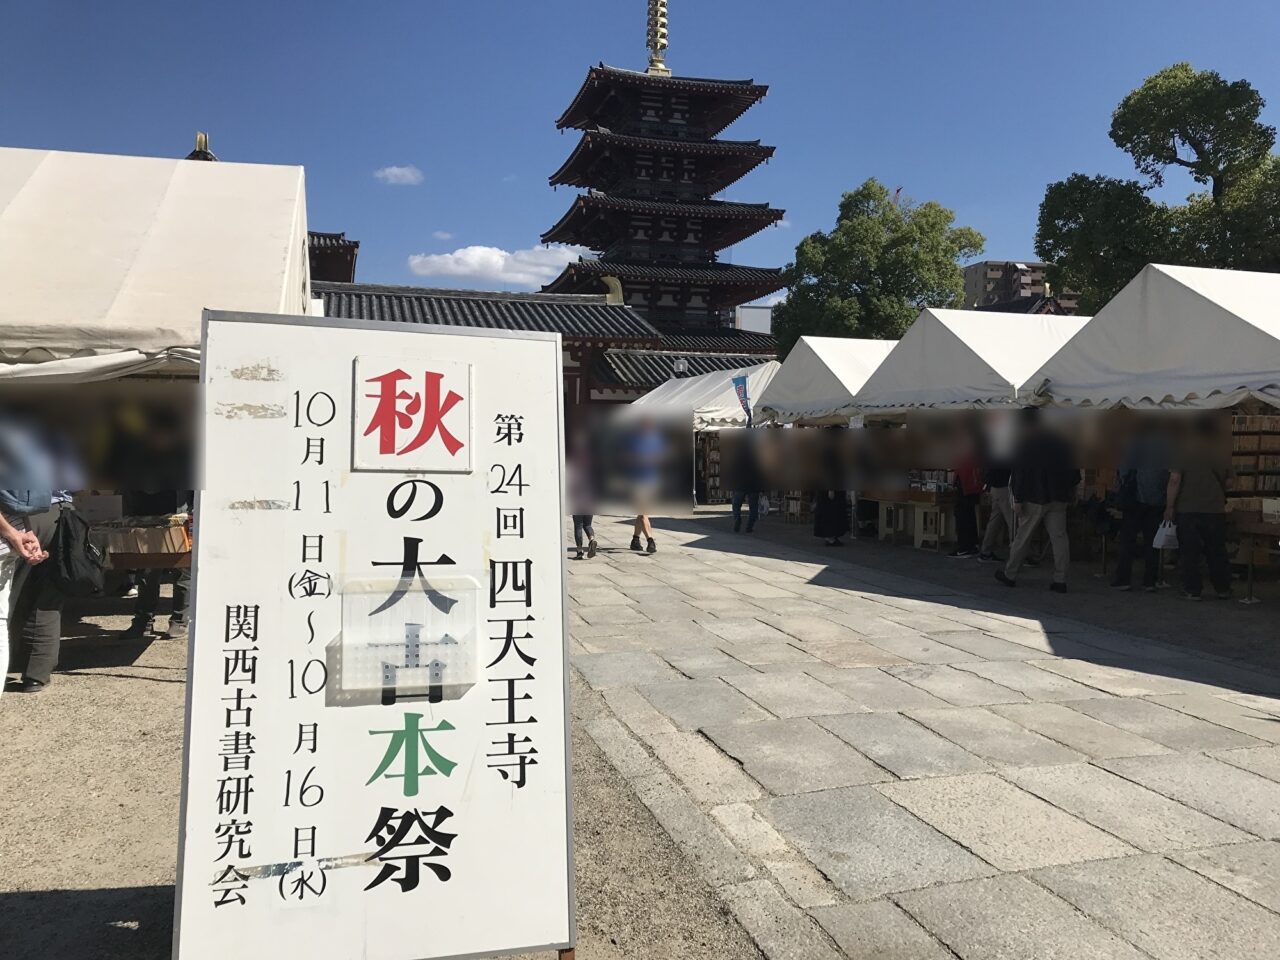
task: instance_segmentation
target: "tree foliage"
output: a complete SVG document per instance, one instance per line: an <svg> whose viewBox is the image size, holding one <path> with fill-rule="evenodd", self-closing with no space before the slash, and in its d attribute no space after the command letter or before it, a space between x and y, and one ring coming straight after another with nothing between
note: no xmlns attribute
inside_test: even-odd
<svg viewBox="0 0 1280 960"><path fill-rule="evenodd" d="M799 242L795 260L785 270L789 291L787 299L773 310L773 329L784 357L802 335L891 339L899 337L923 307L958 307L963 300L963 274L958 262L979 254L985 239L972 228L954 226L955 214L934 201L917 204L897 197L875 179L869 179L856 189L842 196L835 227L829 232L815 232Z"/></svg>
<svg viewBox="0 0 1280 960"><path fill-rule="evenodd" d="M1213 71L1196 72L1188 63L1177 63L1157 73L1124 98L1112 115L1111 139L1132 157L1136 170L1148 178L1148 183L1079 174L1049 185L1040 209L1036 239L1037 255L1055 265L1049 278L1056 287L1080 292L1082 312L1095 312L1146 264L1153 262L1280 272L1280 158L1271 154L1277 131L1258 120L1266 101L1246 80L1229 82ZM1162 184L1170 167L1182 168L1209 191L1192 194L1184 205L1169 205L1152 200L1147 191Z"/></svg>

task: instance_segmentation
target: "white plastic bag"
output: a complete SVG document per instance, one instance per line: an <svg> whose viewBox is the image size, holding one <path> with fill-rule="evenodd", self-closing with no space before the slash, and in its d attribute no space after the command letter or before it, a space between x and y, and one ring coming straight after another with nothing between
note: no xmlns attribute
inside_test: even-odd
<svg viewBox="0 0 1280 960"><path fill-rule="evenodd" d="M1178 546L1177 529L1174 523L1166 521L1161 524L1156 533L1153 543L1153 548L1157 550L1168 549L1176 549Z"/></svg>
<svg viewBox="0 0 1280 960"><path fill-rule="evenodd" d="M768 516L770 509L770 502L768 496L765 494L760 494L758 500L758 516L763 517Z"/></svg>

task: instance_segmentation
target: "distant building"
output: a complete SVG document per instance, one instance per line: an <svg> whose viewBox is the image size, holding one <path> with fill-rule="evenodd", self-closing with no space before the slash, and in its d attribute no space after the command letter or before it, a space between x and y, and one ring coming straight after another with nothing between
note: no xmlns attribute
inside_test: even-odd
<svg viewBox="0 0 1280 960"><path fill-rule="evenodd" d="M990 308L998 304L1010 304L1009 308L1000 312L1046 312L1042 310L1021 309L1021 302L1029 299L1054 297L1058 306L1066 315L1075 314L1079 299L1075 293L1063 292L1054 296L1046 281L1046 271L1050 265L1042 262L982 261L964 267L964 304L966 308Z"/></svg>
<svg viewBox="0 0 1280 960"><path fill-rule="evenodd" d="M739 329L759 333L772 334L772 317L773 307L766 305L741 305L736 308L735 326Z"/></svg>
<svg viewBox="0 0 1280 960"><path fill-rule="evenodd" d="M329 233L310 231L308 235L308 250L312 280L341 283L353 283L355 279L356 265L360 242L346 238L345 232Z"/></svg>
<svg viewBox="0 0 1280 960"><path fill-rule="evenodd" d="M974 310L983 312L1020 313L1032 315L1052 315L1061 316L1074 315L1075 309L1068 310L1057 296L1030 296L973 307Z"/></svg>

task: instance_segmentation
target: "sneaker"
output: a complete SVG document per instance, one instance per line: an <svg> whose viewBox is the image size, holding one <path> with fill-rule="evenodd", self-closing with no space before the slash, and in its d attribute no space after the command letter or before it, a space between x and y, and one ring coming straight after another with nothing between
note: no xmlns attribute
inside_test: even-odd
<svg viewBox="0 0 1280 960"><path fill-rule="evenodd" d="M1133 590L1132 585L1127 582L1113 582L1110 585L1112 589L1123 592L1128 592Z"/></svg>
<svg viewBox="0 0 1280 960"><path fill-rule="evenodd" d="M144 638L153 632L153 620L150 618L139 619L135 618L129 627L120 633L121 639L140 639Z"/></svg>
<svg viewBox="0 0 1280 960"><path fill-rule="evenodd" d="M121 595L123 598L134 599L138 597L138 589L136 585L127 588Z"/></svg>
<svg viewBox="0 0 1280 960"><path fill-rule="evenodd" d="M1195 602L1199 602L1203 599L1200 594L1195 594L1183 591L1180 595L1182 599Z"/></svg>
<svg viewBox="0 0 1280 960"><path fill-rule="evenodd" d="M1049 588L1052 592L1064 594L1067 593L1067 584L1059 582L1050 582Z"/></svg>
<svg viewBox="0 0 1280 960"><path fill-rule="evenodd" d="M581 549L577 549L572 559L577 560L584 560L584 553Z"/></svg>
<svg viewBox="0 0 1280 960"><path fill-rule="evenodd" d="M165 630L160 636L165 639L176 640L184 640L188 638L189 634L189 627L186 619L180 620L171 618Z"/></svg>
<svg viewBox="0 0 1280 960"><path fill-rule="evenodd" d="M647 542L647 547L646 552L649 554L653 554L657 552L657 546L655 541L651 537Z"/></svg>
<svg viewBox="0 0 1280 960"><path fill-rule="evenodd" d="M957 549L946 555L948 558L955 559L968 559L977 556L976 551L964 549Z"/></svg>
<svg viewBox="0 0 1280 960"><path fill-rule="evenodd" d="M598 542L593 538L588 542L587 557L589 558L593 558L597 555L598 549Z"/></svg>
<svg viewBox="0 0 1280 960"><path fill-rule="evenodd" d="M643 549L640 538L637 534L632 539L630 543L630 549L634 551L640 551Z"/></svg>
<svg viewBox="0 0 1280 960"><path fill-rule="evenodd" d="M979 553L977 558L979 562L986 563L999 562L999 558L993 553Z"/></svg>
<svg viewBox="0 0 1280 960"><path fill-rule="evenodd" d="M1016 581L1008 577L1003 569L997 569L995 572L995 579L1001 583L1008 587L1016 587Z"/></svg>

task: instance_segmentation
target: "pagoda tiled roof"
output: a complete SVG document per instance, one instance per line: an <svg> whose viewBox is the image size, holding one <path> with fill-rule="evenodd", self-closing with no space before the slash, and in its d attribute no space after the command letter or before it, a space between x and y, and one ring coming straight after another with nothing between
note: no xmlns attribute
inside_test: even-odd
<svg viewBox="0 0 1280 960"><path fill-rule="evenodd" d="M371 284L313 282L312 292L324 300L325 316L354 319L526 331L559 332L566 340L589 341L602 344L621 343L638 346L657 346L661 335L631 307L607 303L604 295L473 291Z"/></svg>
<svg viewBox="0 0 1280 960"><path fill-rule="evenodd" d="M755 299L780 289L785 283L779 268L761 268L718 263L702 264L666 264L646 262L609 261L589 258L582 258L568 264L560 276L544 287L544 291L566 292L594 281L603 276L614 276L621 280L649 280L701 284L716 287L736 288L750 293L746 300Z"/></svg>
<svg viewBox="0 0 1280 960"><path fill-rule="evenodd" d="M661 335L662 350L676 350L706 353L760 354L770 358L777 356L777 340L772 334L731 327L718 328L653 324Z"/></svg>
<svg viewBox="0 0 1280 960"><path fill-rule="evenodd" d="M625 197L591 191L578 196L560 221L541 237L543 243L564 242L577 243L577 230L592 214L610 210L644 216L690 218L743 221L739 228L721 231L719 247L727 246L754 234L767 225L782 219L786 212L768 205L708 200L683 202L654 200Z"/></svg>
<svg viewBox="0 0 1280 960"><path fill-rule="evenodd" d="M699 140L647 137L619 134L603 128L585 130L578 144L559 170L549 178L550 185L593 186L587 179L575 173L581 165L588 163L591 156L602 148L616 148L659 155L700 156L719 159L724 170L720 176L712 178L707 185L709 193L716 193L730 185L773 156L775 147L762 145L760 141Z"/></svg>
<svg viewBox="0 0 1280 960"><path fill-rule="evenodd" d="M675 360L686 360L688 377L719 371L736 369L756 365L767 359L757 354L709 354L674 351L647 351L620 349L609 349L600 353L594 358L591 368L593 385L606 388L648 390L660 385L673 377Z"/></svg>
<svg viewBox="0 0 1280 960"><path fill-rule="evenodd" d="M354 249L359 247L360 241L347 239L345 232L331 233L312 231L308 231L308 244L310 248L323 250Z"/></svg>
<svg viewBox="0 0 1280 960"><path fill-rule="evenodd" d="M718 101L708 120L710 125L709 134L713 135L726 127L767 94L768 87L749 80L733 81L688 77L664 76L612 67L601 63L589 69L587 77L571 104L557 121L557 127L586 129L597 124L596 112L611 87L630 87L699 96Z"/></svg>

